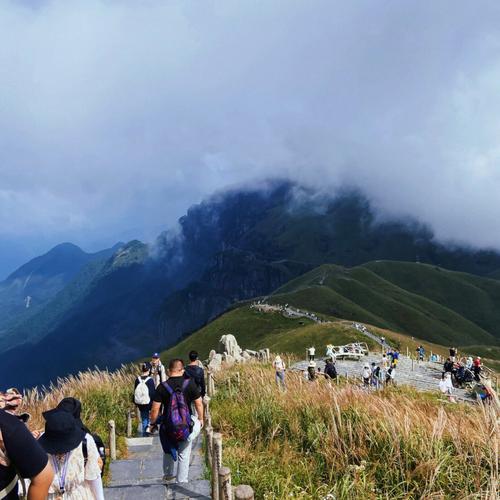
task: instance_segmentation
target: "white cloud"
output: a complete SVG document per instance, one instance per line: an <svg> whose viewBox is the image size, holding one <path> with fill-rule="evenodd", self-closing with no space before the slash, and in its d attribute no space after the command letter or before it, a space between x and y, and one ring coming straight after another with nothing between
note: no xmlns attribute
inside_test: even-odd
<svg viewBox="0 0 500 500"><path fill-rule="evenodd" d="M499 154L500 114L500 36L497 32L500 16L498 2L482 2L481 7L465 2L393 2L351 1L265 2L220 0L213 2L147 0L51 0L0 3L0 234L35 234L40 231L97 239L107 233L118 234L130 227L153 227L171 224L192 203L225 186L279 175L332 190L346 182L364 190L385 213L413 215L432 224L438 236L500 248Z"/></svg>

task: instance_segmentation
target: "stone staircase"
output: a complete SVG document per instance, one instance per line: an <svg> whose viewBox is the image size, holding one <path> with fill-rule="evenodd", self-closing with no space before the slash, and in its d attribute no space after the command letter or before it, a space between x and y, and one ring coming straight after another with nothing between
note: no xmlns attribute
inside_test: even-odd
<svg viewBox="0 0 500 500"><path fill-rule="evenodd" d="M204 479L205 468L204 463L204 457L201 443L202 437L198 437L193 444L190 463L189 482L184 484L168 483L163 481L163 453L159 439L156 435L155 437L127 439L128 455L127 459L112 462L110 466L111 479L108 486L104 492L106 500L152 500L211 499L210 482Z"/></svg>
<svg viewBox="0 0 500 500"><path fill-rule="evenodd" d="M422 362L413 361L405 356L400 355L400 357L396 371L395 383L399 385L409 385L424 391L438 391L438 386L442 371L442 364L424 361ZM372 362L379 363L381 359L382 354L371 353L358 360L336 360L336 367L338 374L342 377L347 375L350 379L358 379L361 383L361 375L363 367L367 362L370 366ZM468 394L467 389L461 389L455 388L454 393L456 399L474 402L475 398ZM302 361L295 364L290 368L293 370L303 370L307 369L308 361ZM315 362L322 372L324 371L325 359L320 359Z"/></svg>

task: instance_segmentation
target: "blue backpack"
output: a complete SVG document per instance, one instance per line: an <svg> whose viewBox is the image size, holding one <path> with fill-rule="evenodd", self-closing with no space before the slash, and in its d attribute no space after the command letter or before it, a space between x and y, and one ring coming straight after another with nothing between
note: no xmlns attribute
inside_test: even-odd
<svg viewBox="0 0 500 500"><path fill-rule="evenodd" d="M175 390L165 381L163 385L170 395L170 400L167 408L165 408L164 416L162 420L162 424L167 439L173 444L187 440L192 430L192 423L190 409L185 399L184 392L190 382L190 378L183 381L182 388Z"/></svg>

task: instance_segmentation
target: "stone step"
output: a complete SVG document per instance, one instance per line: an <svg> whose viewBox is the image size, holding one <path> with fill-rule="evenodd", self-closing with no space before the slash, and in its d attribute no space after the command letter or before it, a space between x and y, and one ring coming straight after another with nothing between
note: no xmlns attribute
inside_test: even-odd
<svg viewBox="0 0 500 500"><path fill-rule="evenodd" d="M196 439L193 445L190 461L189 482L185 484L167 483L163 481L163 452L157 436L148 438L137 438L127 439L128 453L128 459L115 461L110 464L110 472L111 478L108 486L105 490L105 498L110 500L141 499L166 499L171 500L195 498L210 498L210 482L204 479L205 468L201 438Z"/></svg>

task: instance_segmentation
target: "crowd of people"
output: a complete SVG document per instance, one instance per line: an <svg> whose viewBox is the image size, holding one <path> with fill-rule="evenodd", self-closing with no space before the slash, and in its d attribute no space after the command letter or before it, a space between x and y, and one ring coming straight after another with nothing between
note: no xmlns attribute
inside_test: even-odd
<svg viewBox="0 0 500 500"><path fill-rule="evenodd" d="M0 497L10 500L17 499L21 496L30 500L73 500L104 500L104 495L101 477L105 463L105 454L104 445L99 436L91 433L81 420L81 402L74 398L65 398L54 408L43 413L45 424L43 430L30 431L27 425L30 419L30 414L22 412L23 400L21 393L14 387L0 394Z"/></svg>
<svg viewBox="0 0 500 500"><path fill-rule="evenodd" d="M154 353L150 362L141 364L139 374L135 381L134 388L134 401L140 412L142 436L148 436L158 432L163 451L163 466L164 480L170 482L187 483L192 444L202 429L204 420L202 399L206 392L203 365L199 360L197 351L190 351L187 364L181 359L174 359L169 362L168 369L162 364L158 353Z"/></svg>

